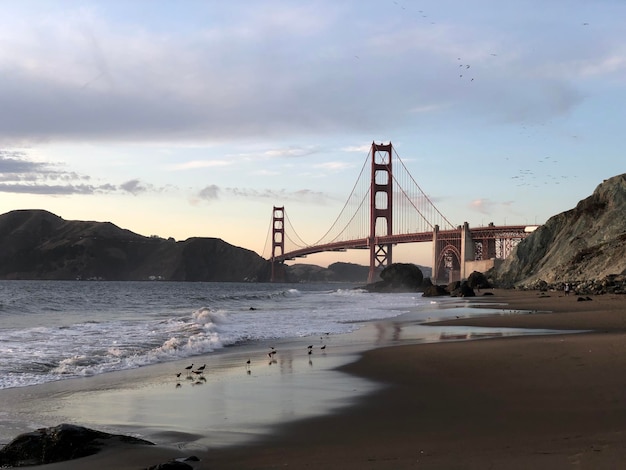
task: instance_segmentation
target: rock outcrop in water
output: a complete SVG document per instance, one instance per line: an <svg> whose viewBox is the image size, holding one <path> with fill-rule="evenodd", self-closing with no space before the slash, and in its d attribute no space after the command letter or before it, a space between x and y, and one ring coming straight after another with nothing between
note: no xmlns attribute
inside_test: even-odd
<svg viewBox="0 0 626 470"><path fill-rule="evenodd" d="M69 221L43 210L16 210L0 216L0 279L73 280L78 279L202 281L263 281L269 278L270 268L269 263L253 251L231 245L218 238L192 238L178 242L157 237L146 237L118 227L109 222Z"/></svg>
<svg viewBox="0 0 626 470"><path fill-rule="evenodd" d="M606 180L597 187L591 196L579 202L575 208L552 217L518 245L514 251L502 264L499 268L488 273L500 287L519 287L536 288L540 286L552 286L557 288L567 282L573 284L576 290L584 291L582 286L603 286L604 292L626 292L626 173ZM603 291L595 289L596 294Z"/></svg>

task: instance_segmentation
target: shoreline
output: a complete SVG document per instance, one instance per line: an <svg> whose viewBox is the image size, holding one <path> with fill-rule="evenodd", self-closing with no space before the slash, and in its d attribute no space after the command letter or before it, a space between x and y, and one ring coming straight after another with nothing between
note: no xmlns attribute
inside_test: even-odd
<svg viewBox="0 0 626 470"><path fill-rule="evenodd" d="M201 459L193 468L234 469L291 467L356 468L485 468L491 465L502 468L568 468L574 464L586 468L613 468L626 457L626 444L622 443L626 426L626 381L619 372L626 364L626 297L604 295L582 302L558 292L544 294L495 289L492 296L478 296L468 301L475 307L503 310L504 314L443 320L430 325L574 330L595 330L589 333L491 338L487 341L449 341L425 344L410 338L411 319L395 322L382 335L373 324L351 337L357 344L343 343L343 352L314 357L314 364L325 360L336 372L310 375L309 379L295 384L295 389L308 389L306 394L283 396L281 400L292 400L291 419L279 418L248 440L213 446L205 430L197 434L160 428L155 422L153 431L161 442L152 449L113 449L85 458L37 468L56 469L143 468L183 456L196 455ZM279 379L294 382L296 374L269 376L267 366L262 375L242 374L216 381L228 395L254 377L253 387ZM303 349L306 339L293 346L293 354L285 363L297 368L308 367ZM99 393L112 403L133 395L115 388L126 382L120 380ZM272 402L267 398L281 388L274 384L260 394L262 398L243 412L252 413ZM155 369L145 371L140 391L156 387ZM322 396L320 407L298 415L299 407ZM74 398L88 402L93 393L77 391ZM366 341L385 339L364 349ZM329 391L336 392L331 399L323 395ZM450 309L467 304L449 305Z"/></svg>
<svg viewBox="0 0 626 470"><path fill-rule="evenodd" d="M351 373L389 384L386 388L362 399L358 404L336 415L322 417L281 427L282 433L255 446L211 452L207 466L220 469L277 468L282 465L295 468L366 469L402 469L406 468L457 469L505 468L510 469L619 468L626 459L626 379L621 372L626 365L626 296L594 296L591 301L578 302L576 297L561 294L496 290L489 300L477 297L474 303L487 305L505 302L511 314L449 320L440 323L485 326L556 328L564 330L594 330L587 333L490 339L486 341L469 341L397 346L366 351L358 361L342 368Z"/></svg>

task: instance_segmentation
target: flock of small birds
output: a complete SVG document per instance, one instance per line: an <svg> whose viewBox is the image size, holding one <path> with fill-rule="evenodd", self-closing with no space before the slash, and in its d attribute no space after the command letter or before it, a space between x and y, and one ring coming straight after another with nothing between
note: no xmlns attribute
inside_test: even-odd
<svg viewBox="0 0 626 470"><path fill-rule="evenodd" d="M190 366L185 367L186 379L191 380L193 385L199 385L207 381L204 375L204 371L206 368L206 363L196 369L195 370L193 362ZM183 373L179 371L176 375L177 382L176 383L176 388L181 387L180 379Z"/></svg>
<svg viewBox="0 0 626 470"><path fill-rule="evenodd" d="M270 351L266 354L270 360L269 365L276 363L275 356L277 351L274 347L270 347ZM310 357L313 353L314 345L307 345L307 355ZM326 349L326 344L322 344L319 349L324 353ZM247 362L247 367L249 368L251 362L249 359ZM322 342L324 341L324 337L319 337ZM326 335L330 335L327 332ZM310 359L308 363L311 363Z"/></svg>
<svg viewBox="0 0 626 470"><path fill-rule="evenodd" d="M485 70L483 66L490 64L485 59L496 61L500 59L498 50L489 53L490 57L472 63L472 58L463 56L463 51L459 50L456 55L456 63L453 62L454 56L450 57L450 69L451 77L455 77L455 72L458 82L466 84L471 89L479 84L484 76ZM435 15L431 12L424 11L419 3L406 0L391 0L394 10L399 9L402 16L415 22L415 27L422 28L427 24L435 25ZM524 186L541 187L538 185L551 185L564 183L568 176L558 174L554 175L541 172L535 175L529 170L520 170L519 174L512 176L518 186ZM522 125L521 132L531 138L536 138L535 134L539 131L539 127L543 127L546 123L537 125ZM591 23L582 19L577 24L584 28L594 28ZM572 135L571 139L578 139L578 135Z"/></svg>
<svg viewBox="0 0 626 470"><path fill-rule="evenodd" d="M185 379L191 381L192 385L200 385L206 382L207 380L204 374L206 367L206 363L195 369L193 363L184 368L185 372ZM270 346L270 349L267 354L269 361L269 365L275 364L276 360L275 358L277 351L274 346ZM180 381L183 374L183 372L178 372L175 374L176 380L176 388L180 388L182 385ZM247 374L251 375L251 370L250 368L253 360L249 359L245 362L245 369ZM306 351L309 358L313 355L314 345L307 345L307 349ZM322 344L318 349L324 354L326 350L326 344ZM324 337L320 337L320 341L324 342ZM312 363L311 359L309 359L310 366ZM325 335L329 335L329 333L325 333Z"/></svg>

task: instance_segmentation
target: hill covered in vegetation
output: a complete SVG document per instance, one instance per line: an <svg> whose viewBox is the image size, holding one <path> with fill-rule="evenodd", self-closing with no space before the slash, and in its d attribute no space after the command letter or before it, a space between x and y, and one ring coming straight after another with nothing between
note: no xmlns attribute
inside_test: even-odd
<svg viewBox="0 0 626 470"><path fill-rule="evenodd" d="M168 240L157 237L146 237L118 227L110 222L69 221L44 210L15 210L0 216L0 279L39 279L62 280L87 279L120 280L222 281L261 281L269 279L269 263L253 251L231 245L220 239L195 237L182 241Z"/></svg>

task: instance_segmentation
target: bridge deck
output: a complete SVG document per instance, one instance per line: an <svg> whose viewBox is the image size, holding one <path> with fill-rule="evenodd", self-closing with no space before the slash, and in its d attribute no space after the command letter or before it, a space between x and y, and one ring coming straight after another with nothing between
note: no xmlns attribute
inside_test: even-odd
<svg viewBox="0 0 626 470"><path fill-rule="evenodd" d="M354 240L342 241L319 245L306 247L291 251L275 257L274 261L283 261L318 253L336 251L345 251L349 249L369 249L371 245L370 238L363 238ZM476 228L470 228L471 238L484 240L489 239L499 239L503 240L512 239L521 239L526 237L529 233L526 225L517 225L513 226L488 226ZM381 236L374 239L373 243L378 245L429 242L433 241L433 231L423 232L405 234ZM437 237L439 241L450 241L459 240L461 235L461 228L452 230L438 230Z"/></svg>

